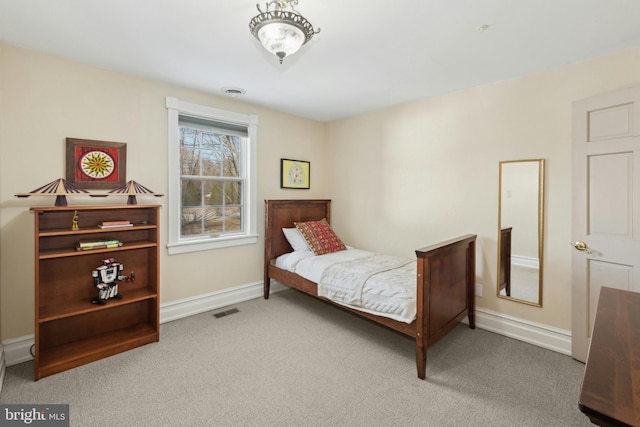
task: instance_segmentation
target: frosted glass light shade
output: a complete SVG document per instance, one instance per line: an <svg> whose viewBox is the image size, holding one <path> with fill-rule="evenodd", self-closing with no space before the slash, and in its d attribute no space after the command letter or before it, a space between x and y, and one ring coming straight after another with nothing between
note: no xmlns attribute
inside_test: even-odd
<svg viewBox="0 0 640 427"><path fill-rule="evenodd" d="M276 0L266 4L267 11L263 13L258 4L257 7L260 13L250 21L249 28L252 35L259 40L263 47L268 51L279 58L279 62L282 63L284 58L296 52L308 41L316 34L320 32L320 29L315 30L309 21L299 14L293 8L293 4L297 4L297 0ZM273 6L276 10L268 10ZM287 8L292 10L283 10Z"/></svg>
<svg viewBox="0 0 640 427"><path fill-rule="evenodd" d="M306 40L304 33L300 29L293 25L282 22L275 22L263 26L258 32L258 39L266 50L275 55L282 61L287 56L297 52Z"/></svg>

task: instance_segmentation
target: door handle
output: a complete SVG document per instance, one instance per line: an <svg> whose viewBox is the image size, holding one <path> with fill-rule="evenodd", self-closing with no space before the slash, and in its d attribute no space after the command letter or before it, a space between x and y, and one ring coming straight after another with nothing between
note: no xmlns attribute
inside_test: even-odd
<svg viewBox="0 0 640 427"><path fill-rule="evenodd" d="M588 255L589 254L592 254L592 251L584 242L580 241L576 241L578 242L573 243L573 245L577 250L582 251L586 251Z"/></svg>

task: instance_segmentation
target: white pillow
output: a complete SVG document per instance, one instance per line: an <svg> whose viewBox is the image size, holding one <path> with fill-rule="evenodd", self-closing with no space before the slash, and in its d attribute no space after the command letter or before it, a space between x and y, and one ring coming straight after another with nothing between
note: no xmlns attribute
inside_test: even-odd
<svg viewBox="0 0 640 427"><path fill-rule="evenodd" d="M305 239L297 228L283 228L282 230L287 240L295 252L296 251L310 251L311 249L307 243Z"/></svg>

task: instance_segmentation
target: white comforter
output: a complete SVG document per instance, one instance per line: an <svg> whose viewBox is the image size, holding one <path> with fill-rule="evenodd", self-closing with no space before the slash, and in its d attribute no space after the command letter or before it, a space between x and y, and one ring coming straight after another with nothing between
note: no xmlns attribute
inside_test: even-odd
<svg viewBox="0 0 640 427"><path fill-rule="evenodd" d="M295 273L318 284L318 294L342 305L373 314L383 316L410 324L416 318L416 262L408 259L376 254L358 249L350 248L346 250L318 256L314 256L312 252L298 251L281 256L276 261L276 266Z"/></svg>

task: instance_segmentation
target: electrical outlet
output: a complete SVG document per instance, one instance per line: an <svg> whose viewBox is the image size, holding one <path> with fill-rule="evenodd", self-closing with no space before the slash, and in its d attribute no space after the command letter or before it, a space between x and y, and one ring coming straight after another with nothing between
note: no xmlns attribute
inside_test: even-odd
<svg viewBox="0 0 640 427"><path fill-rule="evenodd" d="M476 283L475 286L475 296L482 297L483 293L483 285L481 284Z"/></svg>

